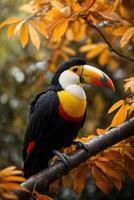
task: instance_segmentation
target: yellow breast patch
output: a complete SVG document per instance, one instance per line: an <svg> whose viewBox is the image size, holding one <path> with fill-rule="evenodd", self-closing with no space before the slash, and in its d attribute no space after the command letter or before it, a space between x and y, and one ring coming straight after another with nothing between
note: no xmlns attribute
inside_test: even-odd
<svg viewBox="0 0 134 200"><path fill-rule="evenodd" d="M75 118L79 118L83 116L85 112L87 103L86 100L83 100L79 99L66 91L62 91L58 92L58 95L60 103L63 109L67 114L69 116Z"/></svg>

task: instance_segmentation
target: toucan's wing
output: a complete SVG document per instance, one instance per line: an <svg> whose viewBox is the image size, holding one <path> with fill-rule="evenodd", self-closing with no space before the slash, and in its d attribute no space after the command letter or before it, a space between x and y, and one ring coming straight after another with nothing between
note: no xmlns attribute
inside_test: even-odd
<svg viewBox="0 0 134 200"><path fill-rule="evenodd" d="M58 98L57 94L53 91L47 91L46 93L42 93L36 100L36 102L34 102L34 106L32 107L32 111L29 117L29 120L25 135L24 142L23 153L23 157L25 161L26 157L29 157L29 155L40 141L42 137L42 134L45 134L45 130L49 127L47 126L51 126L52 118L52 117L56 115L58 104Z"/></svg>

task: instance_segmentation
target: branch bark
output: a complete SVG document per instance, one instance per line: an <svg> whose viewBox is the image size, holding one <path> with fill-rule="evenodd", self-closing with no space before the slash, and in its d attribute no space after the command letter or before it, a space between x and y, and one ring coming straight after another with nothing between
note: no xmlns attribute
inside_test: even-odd
<svg viewBox="0 0 134 200"><path fill-rule="evenodd" d="M62 161L58 161L48 168L43 170L37 174L29 178L26 182L22 183L22 185L26 188L30 190L30 194L22 191L14 191L14 192L18 197L21 200L28 200L31 195L33 188L35 189L35 186L37 191L43 192L48 186L51 183L58 179L62 176L68 173L68 171L72 169L76 167L91 157L113 145L117 143L122 140L134 135L134 117L128 121L124 123L119 126L108 131L104 134L99 136L92 140L91 140L87 143L89 151L87 152L83 149L81 149L69 155L70 159L71 166L69 170L67 170Z"/></svg>
<svg viewBox="0 0 134 200"><path fill-rule="evenodd" d="M95 25L91 23L85 18L84 18L89 27L90 27L96 30L100 35L104 41L108 46L110 50L111 51L118 55L119 56L127 60L128 61L134 62L134 58L129 57L117 51L111 44L105 36L103 32Z"/></svg>

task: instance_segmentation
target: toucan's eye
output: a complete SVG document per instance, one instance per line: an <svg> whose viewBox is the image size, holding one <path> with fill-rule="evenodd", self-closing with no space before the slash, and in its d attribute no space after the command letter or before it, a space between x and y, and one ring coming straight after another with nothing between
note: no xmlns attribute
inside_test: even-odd
<svg viewBox="0 0 134 200"><path fill-rule="evenodd" d="M76 68L73 68L73 72L77 72L78 70L77 66Z"/></svg>

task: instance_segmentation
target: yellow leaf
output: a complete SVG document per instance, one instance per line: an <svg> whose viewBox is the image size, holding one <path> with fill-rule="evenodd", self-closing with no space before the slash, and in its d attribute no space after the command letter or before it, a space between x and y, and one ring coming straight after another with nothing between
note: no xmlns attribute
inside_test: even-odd
<svg viewBox="0 0 134 200"><path fill-rule="evenodd" d="M101 66L103 66L107 64L110 56L110 53L108 49L107 49L103 51L99 57L99 60L98 61Z"/></svg>
<svg viewBox="0 0 134 200"><path fill-rule="evenodd" d="M68 26L68 20L66 18L62 18L56 26L52 33L52 37L53 41L59 41L63 35L66 31Z"/></svg>
<svg viewBox="0 0 134 200"><path fill-rule="evenodd" d="M126 105L123 104L114 117L112 121L111 126L114 127L119 125L125 121L127 117L127 113L128 109L126 106Z"/></svg>
<svg viewBox="0 0 134 200"><path fill-rule="evenodd" d="M7 19L0 24L0 28L1 28L9 24L15 23L19 21L21 21L16 17L11 17Z"/></svg>
<svg viewBox="0 0 134 200"><path fill-rule="evenodd" d="M83 39L85 36L86 29L86 25L84 21L82 20L75 20L72 25L72 30L74 35L74 39L75 41L79 41Z"/></svg>
<svg viewBox="0 0 134 200"><path fill-rule="evenodd" d="M48 11L46 15L46 19L51 20L56 17L59 16L57 17L61 16L59 17L63 16L59 9L55 8L52 8L52 9Z"/></svg>
<svg viewBox="0 0 134 200"><path fill-rule="evenodd" d="M103 52L104 49L107 48L107 45L103 43L98 43L96 48L95 49L92 45L91 47L93 47L93 49L87 53L86 57L89 59L91 59L97 56L102 52Z"/></svg>
<svg viewBox="0 0 134 200"><path fill-rule="evenodd" d="M9 175L22 175L24 173L20 170L12 170L14 171L10 172L11 174Z"/></svg>
<svg viewBox="0 0 134 200"><path fill-rule="evenodd" d="M124 104L124 100L120 100L114 104L108 111L108 114L112 113L114 111Z"/></svg>
<svg viewBox="0 0 134 200"><path fill-rule="evenodd" d="M132 78L125 79L125 82L127 83L124 84L125 92L129 89L133 94L134 90L134 77L130 77Z"/></svg>
<svg viewBox="0 0 134 200"><path fill-rule="evenodd" d="M63 47L64 52L65 52L70 55L72 55L72 56L76 54L76 52L72 49L68 47Z"/></svg>
<svg viewBox="0 0 134 200"><path fill-rule="evenodd" d="M40 40L37 32L33 26L29 23L28 25L29 27L29 32L31 40L34 46L39 50L40 44Z"/></svg>
<svg viewBox="0 0 134 200"><path fill-rule="evenodd" d="M128 30L128 26L121 26L117 28L111 33L114 34L116 36L121 36Z"/></svg>
<svg viewBox="0 0 134 200"><path fill-rule="evenodd" d="M109 126L105 129L101 129L97 128L96 131L98 135L100 135L104 133L110 129L111 127L111 125Z"/></svg>
<svg viewBox="0 0 134 200"><path fill-rule="evenodd" d="M48 36L45 25L45 20L44 22L42 21L38 21L40 20L36 21L38 20L32 20L30 21L33 26L46 38L48 38Z"/></svg>
<svg viewBox="0 0 134 200"><path fill-rule="evenodd" d="M126 47L129 41L134 34L134 27L132 27L126 31L122 37L120 42L121 48Z"/></svg>
<svg viewBox="0 0 134 200"><path fill-rule="evenodd" d="M20 39L23 49L25 47L28 41L28 30L27 25L28 24L24 23L21 28L20 33Z"/></svg>
<svg viewBox="0 0 134 200"><path fill-rule="evenodd" d="M15 23L8 27L10 28L7 29L7 33L9 39L10 38L14 36L16 27L18 23L19 22Z"/></svg>
<svg viewBox="0 0 134 200"><path fill-rule="evenodd" d="M21 29L21 27L25 21L26 20L22 20L12 25L8 28L7 32L9 39L11 37Z"/></svg>
<svg viewBox="0 0 134 200"><path fill-rule="evenodd" d="M0 175L11 175L9 174L17 168L14 166L9 166L11 167L7 167L5 168L0 171ZM22 173L21 170L20 172Z"/></svg>
<svg viewBox="0 0 134 200"><path fill-rule="evenodd" d="M60 0L54 0L52 1L51 2L51 3L53 7L53 8L62 9L63 8L63 4L60 2L58 1Z"/></svg>
<svg viewBox="0 0 134 200"><path fill-rule="evenodd" d="M72 9L75 13L76 11L76 13L81 11L81 7L79 3L75 0L66 0L68 4Z"/></svg>
<svg viewBox="0 0 134 200"><path fill-rule="evenodd" d="M12 181L17 182L24 182L26 179L20 176L7 176L9 177L5 177L4 180L5 181L11 181L14 182Z"/></svg>
<svg viewBox="0 0 134 200"><path fill-rule="evenodd" d="M87 53L86 57L89 59L91 59L99 55L103 50L104 49L102 49L98 46L97 48Z"/></svg>
<svg viewBox="0 0 134 200"><path fill-rule="evenodd" d="M80 52L85 52L96 49L98 46L99 45L93 44L85 44L87 45L82 45L84 46L80 47Z"/></svg>

